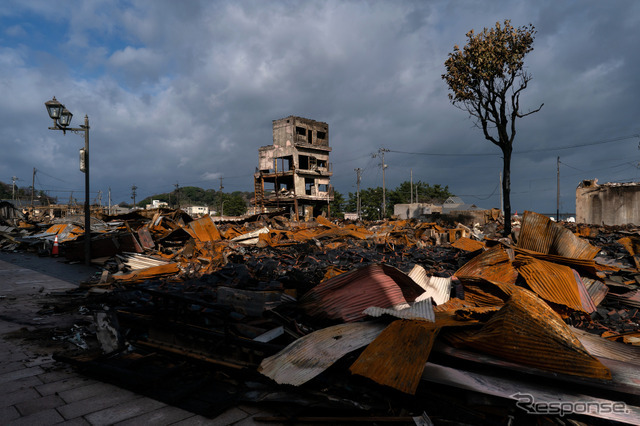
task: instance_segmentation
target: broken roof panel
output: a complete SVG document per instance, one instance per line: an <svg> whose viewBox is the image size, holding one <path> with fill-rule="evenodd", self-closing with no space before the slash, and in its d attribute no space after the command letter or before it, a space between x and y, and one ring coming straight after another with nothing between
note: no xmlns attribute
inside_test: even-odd
<svg viewBox="0 0 640 426"><path fill-rule="evenodd" d="M484 249L487 245L483 242L466 237L461 237L451 243L451 246L455 248L470 252L473 252Z"/></svg>
<svg viewBox="0 0 640 426"><path fill-rule="evenodd" d="M175 263L171 263L167 264L154 266L148 268L135 270L129 273L119 275L115 274L112 276L115 280L133 284L143 282L149 279L160 279L158 278L174 275L180 272L179 264Z"/></svg>
<svg viewBox="0 0 640 426"><path fill-rule="evenodd" d="M464 291L464 298L477 306L502 306L505 302L517 288L517 285L491 281L480 277L474 277L464 276L459 279Z"/></svg>
<svg viewBox="0 0 640 426"><path fill-rule="evenodd" d="M447 302L450 298L451 284L451 277L442 277L428 276L425 269L421 266L416 264L408 275L421 287L425 290L425 293L419 297L431 297L437 305L440 305Z"/></svg>
<svg viewBox="0 0 640 426"><path fill-rule="evenodd" d="M367 345L372 341L386 328L386 323L377 322L361 322L336 325L316 331L298 339L276 354L263 360L260 365L258 371L280 384L290 384L296 386L302 385L324 371L339 359L348 353Z"/></svg>
<svg viewBox="0 0 640 426"><path fill-rule="evenodd" d="M541 260L528 256L518 255L513 263L528 285L532 290L546 300L554 303L566 306L572 309L589 313L594 312L596 308L578 274L567 266L557 264Z"/></svg>
<svg viewBox="0 0 640 426"><path fill-rule="evenodd" d="M546 216L530 211L525 211L522 220L521 228L517 245L522 248L536 251L541 253L558 255L566 257L591 260L595 258L600 249L591 245L586 241L573 234L570 230L565 228L559 224L552 221Z"/></svg>
<svg viewBox="0 0 640 426"><path fill-rule="evenodd" d="M428 299L406 305L406 307L396 308L390 308L368 307L363 313L370 316L377 317L384 315L389 315L397 318L411 320L417 320L435 322L435 317L431 298L426 298Z"/></svg>
<svg viewBox="0 0 640 426"><path fill-rule="evenodd" d="M299 301L299 306L309 315L313 317L348 322L362 320L365 316L363 312L366 308L373 306L387 308L412 302L425 291L409 277L398 269L384 264L372 264L338 276L322 282L306 293Z"/></svg>
<svg viewBox="0 0 640 426"><path fill-rule="evenodd" d="M201 242L212 241L217 241L221 239L221 235L216 226L209 215L206 215L201 218L197 220L190 222L184 229L195 239Z"/></svg>
<svg viewBox="0 0 640 426"><path fill-rule="evenodd" d="M422 374L435 340L438 330L426 325L422 321L399 320L392 323L371 343L367 347L350 368L351 372L368 378L382 385L386 385L405 393L414 395L420 382Z"/></svg>
<svg viewBox="0 0 640 426"><path fill-rule="evenodd" d="M475 257L468 262L456 271L455 276L459 278L468 277L479 278L483 278L493 282L500 282L510 284L514 284L518 276L518 273L511 263L513 257L509 251L501 246L497 245Z"/></svg>
<svg viewBox="0 0 640 426"><path fill-rule="evenodd" d="M499 397L517 401L517 407L528 412L534 412L536 406L543 407L564 406L573 410L583 406L585 411L579 413L591 417L612 420L626 424L635 424L640 416L640 407L634 406L621 402L594 397L590 395L567 391L565 388L558 387L548 383L537 383L520 379L516 377L504 377L468 371L458 368L443 366L428 362L423 372L423 379L426 381L473 391L481 394L494 395ZM599 409L603 407L614 408L616 404L624 409Z"/></svg>
<svg viewBox="0 0 640 426"><path fill-rule="evenodd" d="M545 370L566 374L601 379L611 379L611 373L603 364L589 353L556 312L532 292L524 289L518 289L501 309L489 319L483 327L476 332L456 333L454 340L481 351L511 361Z"/></svg>

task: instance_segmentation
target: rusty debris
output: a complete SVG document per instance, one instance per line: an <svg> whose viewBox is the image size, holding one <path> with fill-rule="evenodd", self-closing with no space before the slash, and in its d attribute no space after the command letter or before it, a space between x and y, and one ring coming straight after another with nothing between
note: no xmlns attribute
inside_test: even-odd
<svg viewBox="0 0 640 426"><path fill-rule="evenodd" d="M544 424L589 424L593 421L632 423L639 412L640 282L638 228L556 223L539 213L525 212L510 239L500 236L499 214L485 226L399 220L372 222L333 221L321 216L303 222L281 210L232 221L219 221L207 215L196 219L179 210L158 209L92 219L92 263L102 269L75 293L83 307L92 313L96 324L86 328L85 339L94 334L96 345L87 349L74 348L56 356L88 372L137 389L146 388L153 396L210 416L233 404L273 404L282 410L282 419L325 419L329 409L334 419L383 422L395 419L463 424L532 424L532 415L519 408L518 391L549 403L558 400L624 404L626 412L583 411L537 414ZM48 255L57 236L61 256L68 262L82 261L85 233L82 224L71 221L26 226L18 216L0 227L0 250L23 250ZM265 170L255 176L257 187L276 175ZM266 206L279 200L261 200Z"/></svg>

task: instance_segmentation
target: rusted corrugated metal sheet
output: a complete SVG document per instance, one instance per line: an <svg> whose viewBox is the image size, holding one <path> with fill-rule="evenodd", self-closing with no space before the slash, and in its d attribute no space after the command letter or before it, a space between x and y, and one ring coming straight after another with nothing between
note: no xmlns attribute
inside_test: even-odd
<svg viewBox="0 0 640 426"><path fill-rule="evenodd" d="M530 250L514 247L513 250L516 255L522 254L539 259L559 264L568 266L574 269L595 275L600 269L594 260L571 258L558 255L545 254Z"/></svg>
<svg viewBox="0 0 640 426"><path fill-rule="evenodd" d="M427 299L419 302L412 303L405 307L395 309L393 308L388 308L370 307L364 310L364 314L375 317L379 317L383 315L389 315L397 318L411 320L418 320L434 322L435 319L431 297Z"/></svg>
<svg viewBox="0 0 640 426"><path fill-rule="evenodd" d="M459 278L467 277L478 278L483 278L493 282L498 282L510 284L514 284L517 278L518 274L516 270L511 263L512 257L507 249L500 246L495 246L472 259L455 272L455 276Z"/></svg>
<svg viewBox="0 0 640 426"><path fill-rule="evenodd" d="M572 331L581 342L586 349L594 356L611 359L634 364L640 366L640 347L636 347L626 344L609 340L576 328L571 327Z"/></svg>
<svg viewBox="0 0 640 426"><path fill-rule="evenodd" d="M513 284L491 281L483 278L464 276L459 279L464 291L465 300L471 301L475 306L502 306L505 302L518 288Z"/></svg>
<svg viewBox="0 0 640 426"><path fill-rule="evenodd" d="M423 374L423 379L429 382L473 391L481 394L492 395L519 403L520 408L532 413L539 407L546 409L556 406L558 413L560 407L571 407L569 411L577 410L583 416L612 420L617 424L636 424L640 414L640 407L635 406L617 401L599 398L550 383L529 381L513 374L503 376L467 371L461 368L455 368L439 365L429 362L425 367ZM522 424L544 424L544 418L551 416L525 415L531 422L522 420ZM624 409L611 409L618 404ZM604 422L588 422L585 424L599 424Z"/></svg>
<svg viewBox="0 0 640 426"><path fill-rule="evenodd" d="M582 277L582 280L586 287L589 295L595 305L598 306L604 299L608 293L609 289L607 285L600 281L585 277Z"/></svg>
<svg viewBox="0 0 640 426"><path fill-rule="evenodd" d="M201 218L197 220L191 222L184 228L192 237L198 241L202 242L211 241L217 241L221 239L221 235L217 228L215 224L211 219L209 215L206 215Z"/></svg>
<svg viewBox="0 0 640 426"><path fill-rule="evenodd" d="M640 308L640 290L634 290L636 291L631 291L624 294L619 294L609 293L607 298L621 303Z"/></svg>
<svg viewBox="0 0 640 426"><path fill-rule="evenodd" d="M380 264L373 264L335 277L320 283L304 295L299 302L299 306L309 315L314 317L349 322L361 320L366 316L362 312L367 308L373 306L388 308L413 301L425 291L403 272L391 266Z"/></svg>
<svg viewBox="0 0 640 426"><path fill-rule="evenodd" d="M456 333L456 340L476 349L510 361L554 372L601 379L611 379L611 372L588 352L556 312L532 292L519 288L499 311L493 315L479 331L468 333Z"/></svg>
<svg viewBox="0 0 640 426"><path fill-rule="evenodd" d="M552 221L546 216L533 212L525 211L518 240L518 247L535 251L547 254L554 254L566 257L593 260L600 250L575 235L569 230Z"/></svg>
<svg viewBox="0 0 640 426"><path fill-rule="evenodd" d="M456 297L451 298L444 304L434 307L434 311L437 313L439 312L454 311L461 308L472 307L476 306L474 303L468 300L463 300Z"/></svg>
<svg viewBox="0 0 640 426"><path fill-rule="evenodd" d="M474 252L485 248L486 244L480 241L475 240L467 237L462 237L457 240L451 243L451 246L455 248L470 252Z"/></svg>
<svg viewBox="0 0 640 426"><path fill-rule="evenodd" d="M348 353L367 345L375 339L386 327L385 323L375 321L373 322L362 322L337 325L316 331L296 340L277 354L264 359L259 366L258 371L280 384L290 384L296 386L302 385L322 372L343 356Z"/></svg>
<svg viewBox="0 0 640 426"><path fill-rule="evenodd" d="M176 274L180 271L178 263L170 263L170 264L155 266L144 269L139 269L127 274L117 275L113 275L114 280L130 283L138 283L143 282L149 279L159 279L159 278Z"/></svg>
<svg viewBox="0 0 640 426"><path fill-rule="evenodd" d="M438 330L427 326L421 321L401 320L392 323L371 343L367 347L350 368L351 372L368 378L382 385L388 386L408 394L414 394L420 382L422 374L437 335Z"/></svg>
<svg viewBox="0 0 640 426"><path fill-rule="evenodd" d="M421 295L420 298L427 297L431 297L437 305L440 305L447 302L450 298L451 284L451 278L428 276L425 269L421 266L416 264L408 275L412 279L425 290L425 294Z"/></svg>
<svg viewBox="0 0 640 426"><path fill-rule="evenodd" d="M44 233L44 235L51 235L51 242L56 234L58 237L59 243L75 240L79 235L84 235L84 229L79 227L72 224L56 224L48 228Z"/></svg>
<svg viewBox="0 0 640 426"><path fill-rule="evenodd" d="M579 276L569 267L533 258L528 256L518 255L513 263L528 285L532 290L546 300L558 304L566 306L572 309L585 312L590 313L596 310L595 306L582 282L579 280Z"/></svg>

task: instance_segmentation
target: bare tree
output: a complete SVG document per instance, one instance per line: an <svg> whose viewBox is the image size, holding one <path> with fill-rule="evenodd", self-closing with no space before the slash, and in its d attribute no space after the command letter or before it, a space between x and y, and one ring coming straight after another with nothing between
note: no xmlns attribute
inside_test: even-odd
<svg viewBox="0 0 640 426"><path fill-rule="evenodd" d="M449 98L453 105L469 113L477 125L482 128L485 138L500 148L503 154L503 207L505 218L504 236L511 234L510 167L513 143L516 133L515 120L540 111L543 105L534 110L524 113L520 113L520 95L527 86L532 77L524 69L524 58L527 53L531 52L536 31L532 24L515 29L506 19L502 25L498 21L494 28L485 28L478 35L472 30L466 34L468 42L462 50L456 45L445 62L446 73L442 75L450 90Z"/></svg>

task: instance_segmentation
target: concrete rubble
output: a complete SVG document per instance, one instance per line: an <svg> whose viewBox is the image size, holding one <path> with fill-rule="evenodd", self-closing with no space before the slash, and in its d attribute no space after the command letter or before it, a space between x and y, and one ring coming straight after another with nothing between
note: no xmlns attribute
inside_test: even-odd
<svg viewBox="0 0 640 426"><path fill-rule="evenodd" d="M93 315L95 323L69 332L69 349L55 355L86 373L209 417L237 403L266 405L282 415L260 419L265 422L356 422L412 424L637 424L640 414L640 234L635 226L608 227L556 222L530 211L514 222L511 238L500 237L501 224L494 221L482 227L410 220L370 222L331 221L321 216L309 222L295 222L277 214L255 216L240 222L217 222L207 215L196 220L180 210L158 209L96 219L91 230L93 262L103 269L72 295L77 303ZM0 250L31 250L47 256L57 238L60 256L71 262L82 262L84 231L80 222L29 224L17 217L0 221Z"/></svg>

